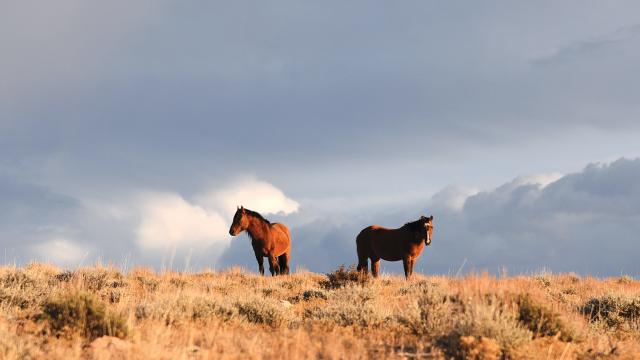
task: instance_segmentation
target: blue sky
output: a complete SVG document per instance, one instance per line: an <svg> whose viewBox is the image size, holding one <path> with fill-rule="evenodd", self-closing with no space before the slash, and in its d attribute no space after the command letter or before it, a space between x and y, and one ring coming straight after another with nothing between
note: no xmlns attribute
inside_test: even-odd
<svg viewBox="0 0 640 360"><path fill-rule="evenodd" d="M362 2L222 2L116 1L109 2L63 1L50 4L9 1L0 12L0 158L0 239L6 263L46 260L70 267L97 261L182 268L223 267L237 264L256 267L246 236L232 239L226 234L234 206L241 203L291 227L294 238L294 265L320 272L355 262L354 235L372 222L394 228L423 214L435 214L434 242L416 266L425 273L452 273L464 263L466 269L510 270L515 273L545 269L600 275L639 274L637 237L640 217L640 141L640 5L633 1L551 1L526 4L506 1L420 1L397 4ZM400 267L383 263L383 271L398 271Z"/></svg>

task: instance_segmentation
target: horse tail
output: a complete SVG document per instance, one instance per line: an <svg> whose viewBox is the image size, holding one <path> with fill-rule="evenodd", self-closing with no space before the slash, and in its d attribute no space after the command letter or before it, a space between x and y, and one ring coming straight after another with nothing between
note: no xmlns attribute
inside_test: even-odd
<svg viewBox="0 0 640 360"><path fill-rule="evenodd" d="M370 248L371 250L370 238L367 233L369 232L369 228L365 228L360 232L356 238L358 262L357 271L368 271L368 259L370 256Z"/></svg>

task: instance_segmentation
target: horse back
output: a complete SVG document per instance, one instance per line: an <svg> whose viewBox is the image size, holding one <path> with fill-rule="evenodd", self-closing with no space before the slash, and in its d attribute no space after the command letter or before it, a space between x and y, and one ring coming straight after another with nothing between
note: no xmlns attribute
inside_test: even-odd
<svg viewBox="0 0 640 360"><path fill-rule="evenodd" d="M290 239L290 232L288 228L288 227L281 223L275 223L271 225L273 229L276 229L283 233L286 237L286 238Z"/></svg>
<svg viewBox="0 0 640 360"><path fill-rule="evenodd" d="M287 226L283 224L279 223L275 223L271 225L271 231L273 235L273 240L275 244L276 253L281 254L289 251L290 247L290 232Z"/></svg>

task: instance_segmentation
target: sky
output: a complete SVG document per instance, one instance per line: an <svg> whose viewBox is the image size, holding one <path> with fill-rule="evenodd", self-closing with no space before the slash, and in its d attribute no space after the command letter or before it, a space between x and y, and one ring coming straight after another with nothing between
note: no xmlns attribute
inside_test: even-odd
<svg viewBox="0 0 640 360"><path fill-rule="evenodd" d="M292 268L324 272L356 262L355 235L369 224L398 227L423 215L434 215L434 241L417 262L416 270L428 274L456 274L469 271L515 274L554 271L599 276L640 275L640 79L640 4L635 1L485 1L327 2L283 1L273 4L256 1L58 1L54 3L9 0L0 7L0 262L11 265L44 260L70 268L101 262L123 267L142 266L193 270L242 266L253 271L257 268L247 235L231 238L227 233L237 204L289 225L292 233ZM382 263L382 272L401 272L399 263Z"/></svg>

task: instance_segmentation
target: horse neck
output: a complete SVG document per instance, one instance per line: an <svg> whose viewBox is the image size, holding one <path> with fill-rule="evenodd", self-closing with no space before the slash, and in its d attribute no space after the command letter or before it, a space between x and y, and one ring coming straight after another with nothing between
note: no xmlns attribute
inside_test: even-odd
<svg viewBox="0 0 640 360"><path fill-rule="evenodd" d="M266 223L260 219L256 218L252 216L249 216L249 226L247 227L247 231L250 235L252 239L261 240L265 239L268 228Z"/></svg>
<svg viewBox="0 0 640 360"><path fill-rule="evenodd" d="M409 235L410 241L416 243L422 242L425 241L426 235L424 236L421 235L419 231L414 230L410 228L406 228L404 229Z"/></svg>

